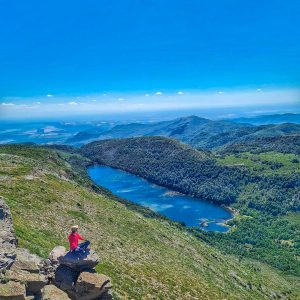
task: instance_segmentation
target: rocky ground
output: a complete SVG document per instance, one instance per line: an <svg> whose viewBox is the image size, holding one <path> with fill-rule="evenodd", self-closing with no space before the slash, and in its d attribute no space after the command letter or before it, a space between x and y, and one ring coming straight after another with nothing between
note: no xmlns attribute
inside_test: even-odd
<svg viewBox="0 0 300 300"><path fill-rule="evenodd" d="M99 262L99 258L95 252L89 249L85 255L80 258L69 252L62 246L55 247L51 252L48 259L44 260L37 256L32 254L26 249L17 247L17 240L14 232L12 218L8 207L2 198L0 198L0 243L1 247L0 256L0 299L19 300L27 300L31 299L46 300L62 300L66 299L83 300L107 300L112 299L110 278L102 274L96 273L95 268Z"/></svg>

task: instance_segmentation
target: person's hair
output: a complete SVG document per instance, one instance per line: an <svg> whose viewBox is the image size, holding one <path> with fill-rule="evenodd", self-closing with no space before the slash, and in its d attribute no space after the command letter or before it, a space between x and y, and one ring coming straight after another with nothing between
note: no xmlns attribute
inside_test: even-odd
<svg viewBox="0 0 300 300"><path fill-rule="evenodd" d="M77 228L73 228L71 229L72 233L75 233L77 230Z"/></svg>

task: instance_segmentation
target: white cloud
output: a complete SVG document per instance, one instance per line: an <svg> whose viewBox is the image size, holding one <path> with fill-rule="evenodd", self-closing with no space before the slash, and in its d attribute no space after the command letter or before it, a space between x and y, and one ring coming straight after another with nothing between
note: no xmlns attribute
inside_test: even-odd
<svg viewBox="0 0 300 300"><path fill-rule="evenodd" d="M221 95L225 93L223 91L219 91L218 94Z"/></svg>
<svg viewBox="0 0 300 300"><path fill-rule="evenodd" d="M93 102L97 102L97 100L93 99L94 100L90 100Z"/></svg>
<svg viewBox="0 0 300 300"><path fill-rule="evenodd" d="M38 102L35 103L39 105L42 103L38 101Z"/></svg>
<svg viewBox="0 0 300 300"><path fill-rule="evenodd" d="M180 91L176 93L179 95L184 95L184 92Z"/></svg>
<svg viewBox="0 0 300 300"><path fill-rule="evenodd" d="M15 106L15 104L13 103L7 103L3 102L2 105L5 106Z"/></svg>
<svg viewBox="0 0 300 300"><path fill-rule="evenodd" d="M118 98L120 94L109 94L104 98L103 93L99 94L89 95L86 97L82 96L80 101L73 97L63 97L57 96L53 97L58 101L49 101L50 99L45 96L42 98L4 98L0 103L0 107L2 107L4 118L9 119L25 118L34 117L31 111L35 111L35 116L49 116L58 117L58 116L99 114L100 115L118 113L150 111L181 110L222 108L239 107L252 107L256 109L264 108L270 110L280 106L285 107L287 104L296 106L299 102L300 89L270 89L264 88L262 92L258 92L256 88L247 90L226 90L221 96L218 92L221 90L207 91L185 91L183 95L179 94L179 90L165 94L158 92L158 96L151 97L157 93L155 92L149 94L151 101L146 101L145 93L122 93L123 98ZM117 99L124 99L125 101L119 103ZM40 100L41 105L37 105Z"/></svg>
<svg viewBox="0 0 300 300"><path fill-rule="evenodd" d="M162 95L163 93L159 91L160 92L156 92L156 95Z"/></svg>
<svg viewBox="0 0 300 300"><path fill-rule="evenodd" d="M262 91L262 89L258 88L257 90L258 92Z"/></svg>
<svg viewBox="0 0 300 300"><path fill-rule="evenodd" d="M53 97L53 95L52 94L48 94L45 96L49 97Z"/></svg>
<svg viewBox="0 0 300 300"><path fill-rule="evenodd" d="M124 101L126 99L122 98L118 98L118 101Z"/></svg>
<svg viewBox="0 0 300 300"><path fill-rule="evenodd" d="M147 93L143 96L148 97L151 95Z"/></svg>

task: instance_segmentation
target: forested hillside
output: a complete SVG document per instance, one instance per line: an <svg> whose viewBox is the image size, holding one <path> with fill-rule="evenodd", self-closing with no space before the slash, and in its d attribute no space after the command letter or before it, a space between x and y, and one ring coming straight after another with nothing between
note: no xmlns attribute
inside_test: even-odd
<svg viewBox="0 0 300 300"><path fill-rule="evenodd" d="M82 173L82 168L91 162L77 154L71 154L60 151L36 147L12 145L0 147L0 167L1 173L0 194L9 206L13 215L14 225L20 246L28 248L33 252L45 257L54 246L67 243L67 229L76 222L85 236L91 240L91 246L99 254L101 261L97 271L109 275L112 279L115 299L250 299L260 299L281 298L298 299L299 293L295 278L288 277L263 264L245 259L241 260L224 254L191 235L181 226L152 214L147 209L131 205L94 186Z"/></svg>
<svg viewBox="0 0 300 300"><path fill-rule="evenodd" d="M89 158L93 160L94 163L103 164L122 169L145 178L160 185L165 186L180 192L219 203L226 204L235 202L240 189L248 179L247 172L240 168L218 165L211 155L202 151L198 151L175 140L161 137L146 137L142 138L120 139L109 140L91 143L82 148L82 153Z"/></svg>
<svg viewBox="0 0 300 300"><path fill-rule="evenodd" d="M293 218L299 217L300 203L300 155L277 152L270 152L252 153L248 152L240 154L228 153L215 156L211 153L196 150L175 140L159 137L143 137L139 138L100 141L88 144L81 149L82 153L95 163L107 165L139 175L151 181L184 193L192 195L218 203L224 203L238 210L240 214L231 222L232 228L228 234L223 235L199 232L199 236L205 239L217 247L227 252L262 260L290 274L300 275L300 268L297 258L300 254L299 225L291 222Z"/></svg>
<svg viewBox="0 0 300 300"><path fill-rule="evenodd" d="M145 178L160 185L168 187L177 191L221 204L228 204L240 201L240 195L252 185L258 186L258 190L255 196L249 198L247 205L254 208L274 214L280 214L300 208L297 200L291 200L300 186L300 172L294 172L288 176L273 173L265 174L249 169L243 162L222 164L222 160L218 160L210 153L196 150L175 140L161 137L143 137L141 138L117 139L94 142L82 147L82 153L95 163L107 165L127 171ZM280 163L269 162L273 170L281 167Z"/></svg>
<svg viewBox="0 0 300 300"><path fill-rule="evenodd" d="M258 153L271 151L275 151L279 152L286 153L300 154L300 134L294 134L290 135L271 137L257 137L256 139L240 142L236 142L228 145L219 149L218 153L224 154L229 153L238 153L250 151L254 153Z"/></svg>

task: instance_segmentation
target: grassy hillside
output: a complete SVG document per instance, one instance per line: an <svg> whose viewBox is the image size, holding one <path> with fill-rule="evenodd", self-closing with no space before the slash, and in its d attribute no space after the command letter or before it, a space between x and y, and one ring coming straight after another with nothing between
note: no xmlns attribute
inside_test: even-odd
<svg viewBox="0 0 300 300"><path fill-rule="evenodd" d="M286 278L267 266L253 261L244 260L240 261L233 257L223 254L190 235L183 229L159 218L148 218L112 198L108 193L98 193L92 190L92 184L78 175L67 161L75 162L79 167L89 163L76 154L67 154L60 151L26 146L1 146L0 151L0 192L10 207L13 215L15 228L21 246L29 248L33 252L45 257L54 245L61 244L66 245L66 235L71 224L78 223L83 234L92 241L92 246L100 255L102 261L98 270L112 277L116 299L269 299L273 297L283 297L295 299L300 295L294 278Z"/></svg>

